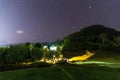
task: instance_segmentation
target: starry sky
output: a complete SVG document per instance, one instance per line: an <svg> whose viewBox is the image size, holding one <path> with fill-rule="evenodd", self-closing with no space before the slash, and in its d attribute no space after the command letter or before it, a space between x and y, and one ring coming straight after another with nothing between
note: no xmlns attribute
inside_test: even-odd
<svg viewBox="0 0 120 80"><path fill-rule="evenodd" d="M70 34L74 32L78 31L82 28L92 25L97 24L101 24L108 27L113 28L120 31L120 0L0 0L0 45L7 44L15 43L32 42L52 42L58 40L56 39L61 39Z"/></svg>

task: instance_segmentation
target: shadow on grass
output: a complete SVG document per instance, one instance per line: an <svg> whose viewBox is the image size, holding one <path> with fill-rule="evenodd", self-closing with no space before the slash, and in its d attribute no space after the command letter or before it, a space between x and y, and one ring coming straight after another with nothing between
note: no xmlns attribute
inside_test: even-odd
<svg viewBox="0 0 120 80"><path fill-rule="evenodd" d="M74 79L75 80L120 80L120 75L119 77L120 73L120 68L112 68L104 66L100 66L96 64L85 64L77 65L73 64L68 66L63 66L62 64L62 67L70 74L70 76L71 74Z"/></svg>
<svg viewBox="0 0 120 80"><path fill-rule="evenodd" d="M112 68L104 66L100 66L95 64L83 64L79 65L71 64L58 64L56 65L44 67L39 67L39 66L36 68L27 69L17 70L11 71L1 72L0 74L0 78L4 78L1 80L120 80L120 68Z"/></svg>
<svg viewBox="0 0 120 80"><path fill-rule="evenodd" d="M7 65L9 64L3 65L0 67L0 71L5 71L14 70L23 69L32 68L45 67L49 67L53 65L53 64L42 62L38 62L40 63L35 63L28 65L19 64L21 65L12 65L14 64L9 65L11 64Z"/></svg>

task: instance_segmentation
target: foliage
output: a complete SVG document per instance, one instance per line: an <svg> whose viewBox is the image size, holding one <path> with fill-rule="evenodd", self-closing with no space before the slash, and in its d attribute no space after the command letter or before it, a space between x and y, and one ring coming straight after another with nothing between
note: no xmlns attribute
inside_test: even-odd
<svg viewBox="0 0 120 80"><path fill-rule="evenodd" d="M55 57L57 60L62 53L64 57L69 58L73 57L74 56L78 56L83 54L85 50L96 51L94 50L105 51L109 51L107 50L116 51L120 51L120 32L110 28L108 28L102 25L93 25L82 29L81 30L70 35L61 40L58 39L58 40L50 44L46 43L42 44L37 42L38 43L33 44L29 42L25 43L26 44L21 44L8 47L4 48L0 48L0 69L5 66L8 65L8 66L12 64L21 65L23 63L29 63L29 62L33 63L42 59L44 59L44 61L50 60L50 59L54 61ZM57 50L49 50L51 44L57 46ZM48 46L47 47L46 49L43 49L43 46L44 44Z"/></svg>
<svg viewBox="0 0 120 80"><path fill-rule="evenodd" d="M42 58L43 54L43 50L42 50L39 48L34 47L30 52L30 59L29 57L30 61L40 60Z"/></svg>
<svg viewBox="0 0 120 80"><path fill-rule="evenodd" d="M42 45L41 44L37 42L37 43L34 44L34 47L38 48L42 48Z"/></svg>
<svg viewBox="0 0 120 80"><path fill-rule="evenodd" d="M17 44L16 46L12 46L10 47L8 52L6 56L7 63L14 64L15 63L20 64L20 63L25 61L26 62L27 61L28 53L29 49L27 47L20 45L18 46Z"/></svg>
<svg viewBox="0 0 120 80"><path fill-rule="evenodd" d="M80 31L73 33L63 39L64 41L64 46L62 51L64 55L69 52L78 52L78 53L82 50L113 50L113 51L117 49L117 50L120 49L119 43L120 43L118 35L119 36L120 36L120 32L110 28L105 27L102 25L91 25L93 26L89 26L80 30Z"/></svg>
<svg viewBox="0 0 120 80"><path fill-rule="evenodd" d="M6 57L7 49L5 48L0 48L0 71L6 64Z"/></svg>
<svg viewBox="0 0 120 80"><path fill-rule="evenodd" d="M48 60L54 61L56 59L54 58L59 58L61 54L61 50L59 46L58 45L57 50L53 51L48 49L49 48L44 49L42 46L42 44L38 43L33 44L28 42L24 44L13 45L15 46L12 45L8 47L2 48L0 48L0 69L2 70L6 70L14 68L14 69L18 68L27 67L25 66L29 67L27 66L28 64L30 68L32 63L34 66L35 62L39 62L44 59L45 62ZM39 66L41 65L37 65L35 66Z"/></svg>
<svg viewBox="0 0 120 80"><path fill-rule="evenodd" d="M33 62L37 60L40 60L42 58L43 54L43 50L40 48L36 47L32 47L32 44L31 43L27 43L25 44L21 44L13 46L11 46L4 48L0 48L0 61L1 69L5 64L7 68L8 65L14 64L13 65L17 64L15 65L21 65L22 63Z"/></svg>

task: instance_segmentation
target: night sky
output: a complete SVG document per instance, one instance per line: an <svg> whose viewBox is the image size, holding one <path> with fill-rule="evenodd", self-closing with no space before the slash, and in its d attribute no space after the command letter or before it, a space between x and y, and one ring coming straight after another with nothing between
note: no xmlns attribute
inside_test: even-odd
<svg viewBox="0 0 120 80"><path fill-rule="evenodd" d="M5 44L17 43L28 42L38 42L36 41L45 42L52 42L58 40L56 39L61 39L66 36L76 31L79 31L81 28L96 24L101 24L105 26L113 28L120 31L120 0L0 0L0 45Z"/></svg>

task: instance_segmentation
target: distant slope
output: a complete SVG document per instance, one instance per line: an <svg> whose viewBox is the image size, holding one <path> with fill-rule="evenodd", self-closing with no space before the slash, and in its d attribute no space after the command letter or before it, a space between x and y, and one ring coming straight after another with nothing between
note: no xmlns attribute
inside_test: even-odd
<svg viewBox="0 0 120 80"><path fill-rule="evenodd" d="M100 35L102 33L109 34L107 35L112 35L116 36L116 35L120 34L120 32L115 30L116 29L109 28L102 25L91 25L93 26L89 26L85 28L81 29L80 33L84 35L89 36L91 35L92 36Z"/></svg>
<svg viewBox="0 0 120 80"><path fill-rule="evenodd" d="M115 51L113 50L118 50L120 49L120 45L117 44L120 44L120 40L116 39L119 37L120 39L120 32L115 30L116 29L113 29L106 27L102 25L91 25L93 26L89 26L84 28L77 32L73 33L69 35L63 39L64 41L63 53L67 55L69 55L65 53L70 52L80 52L82 50L111 50ZM74 56L73 54L72 56Z"/></svg>
<svg viewBox="0 0 120 80"><path fill-rule="evenodd" d="M77 32L75 32L71 34L64 38L64 39L69 38L71 41L72 39L76 41L81 41L81 39L84 39L84 42L91 37L94 39L97 38L102 34L104 34L111 40L115 37L120 35L120 32L115 30L116 29L113 29L106 27L102 25L91 25L93 26L89 26L84 28Z"/></svg>

